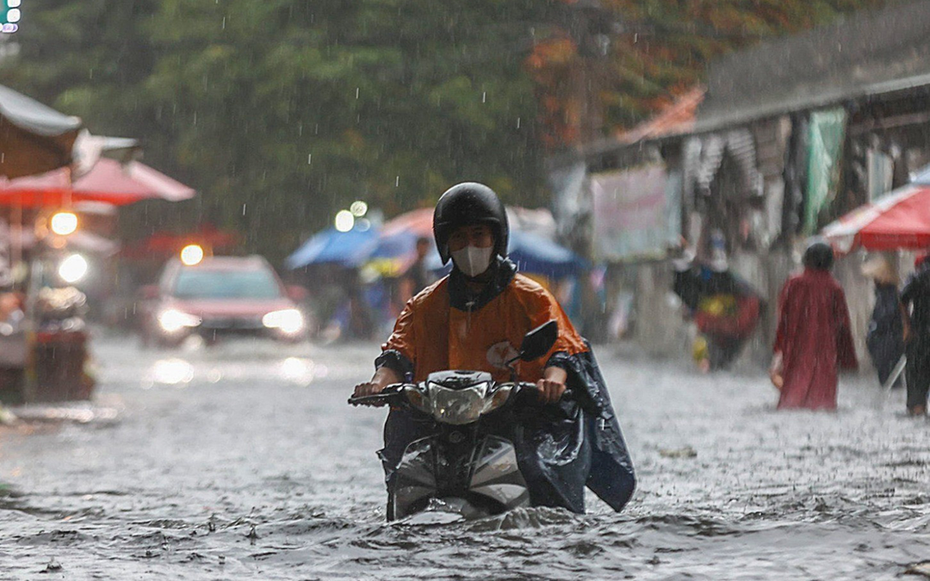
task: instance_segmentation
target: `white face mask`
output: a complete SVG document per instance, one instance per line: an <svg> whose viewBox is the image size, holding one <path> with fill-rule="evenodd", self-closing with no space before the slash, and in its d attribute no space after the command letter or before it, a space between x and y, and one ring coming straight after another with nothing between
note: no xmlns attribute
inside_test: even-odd
<svg viewBox="0 0 930 581"><path fill-rule="evenodd" d="M493 246L482 248L471 246L466 247L456 251L451 252L451 257L455 265L462 273L469 277L475 277L485 272L490 265L492 254L494 250Z"/></svg>

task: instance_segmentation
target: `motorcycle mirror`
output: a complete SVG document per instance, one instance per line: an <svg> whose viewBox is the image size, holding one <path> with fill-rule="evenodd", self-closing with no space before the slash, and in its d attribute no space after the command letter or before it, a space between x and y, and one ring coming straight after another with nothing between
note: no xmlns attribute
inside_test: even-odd
<svg viewBox="0 0 930 581"><path fill-rule="evenodd" d="M558 325L555 320L551 320L532 330L525 335L521 345L519 358L525 361L530 361L543 356L550 350L557 340L558 334Z"/></svg>

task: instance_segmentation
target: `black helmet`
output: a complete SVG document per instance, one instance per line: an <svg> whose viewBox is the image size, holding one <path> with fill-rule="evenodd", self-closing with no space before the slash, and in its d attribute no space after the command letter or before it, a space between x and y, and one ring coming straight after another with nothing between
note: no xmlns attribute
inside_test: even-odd
<svg viewBox="0 0 930 581"><path fill-rule="evenodd" d="M802 259L802 264L806 267L819 270L828 270L832 267L834 260L834 253L832 247L822 238L812 238L808 243Z"/></svg>
<svg viewBox="0 0 930 581"><path fill-rule="evenodd" d="M480 183L466 182L455 185L442 194L435 208L433 220L433 229L436 245L444 265L450 260L448 240L452 232L458 227L476 224L487 224L491 227L495 240L495 253L503 258L507 256L509 228L505 207L492 189Z"/></svg>

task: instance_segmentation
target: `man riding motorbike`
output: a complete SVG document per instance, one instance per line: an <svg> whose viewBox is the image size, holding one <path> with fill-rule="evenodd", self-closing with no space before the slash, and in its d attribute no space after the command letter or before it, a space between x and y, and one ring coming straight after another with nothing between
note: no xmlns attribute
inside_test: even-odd
<svg viewBox="0 0 930 581"><path fill-rule="evenodd" d="M405 381L424 381L430 373L454 368L489 372L496 381L508 381L511 375L506 363L514 357L526 332L555 319L560 332L554 345L543 359L516 363L519 379L536 384L542 405L535 414L523 414L518 424L510 427L520 469L526 479L532 505L560 507L583 513L585 485L618 512L628 502L635 486L634 472L602 375L587 342L576 331L555 298L539 284L516 272L516 266L507 259L509 228L505 208L493 190L482 184L465 182L452 187L441 196L434 211L433 231L443 265L452 259L452 273L410 298L375 363L376 370L371 380L355 386L354 396L378 394L388 385ZM394 472L408 443L428 434L429 426L403 409L391 408L384 429L384 448L379 452L390 491Z"/></svg>

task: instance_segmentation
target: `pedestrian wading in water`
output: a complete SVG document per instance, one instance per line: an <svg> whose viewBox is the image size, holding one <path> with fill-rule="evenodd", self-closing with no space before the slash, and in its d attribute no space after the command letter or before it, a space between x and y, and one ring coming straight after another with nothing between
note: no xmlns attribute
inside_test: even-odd
<svg viewBox="0 0 930 581"><path fill-rule="evenodd" d="M928 388L930 388L930 261L927 255L919 255L915 261L915 271L908 279L901 291L901 307L904 329L903 335L905 343L906 355L907 412L914 416L924 416L927 410Z"/></svg>
<svg viewBox="0 0 930 581"><path fill-rule="evenodd" d="M693 357L703 372L730 368L759 322L762 303L760 296L748 283L736 275L729 267L725 250L725 241L721 232L715 231L710 237L710 243L702 240L708 236L702 235L698 243L699 252L693 255L682 239L682 246L678 249L683 255L673 261L674 275L672 291L680 297L688 318L693 320L699 333L693 344ZM700 250L709 245L713 249L709 252Z"/></svg>
<svg viewBox="0 0 930 581"><path fill-rule="evenodd" d="M903 324L899 302L899 278L896 270L890 261L883 256L879 255L872 258L863 265L863 274L872 280L874 285L875 301L866 335L866 345L878 378L879 385L884 386L904 353ZM903 378L899 376L892 387L903 387Z"/></svg>
<svg viewBox="0 0 930 581"><path fill-rule="evenodd" d="M772 366L773 381L781 383L778 409L800 408L834 410L837 404L838 369L856 369L858 365L855 353L846 298L842 288L830 272L834 259L832 248L822 239L813 239L808 245L803 256L803 272L789 277L780 292L778 306L778 320Z"/></svg>

